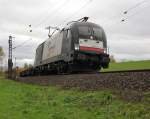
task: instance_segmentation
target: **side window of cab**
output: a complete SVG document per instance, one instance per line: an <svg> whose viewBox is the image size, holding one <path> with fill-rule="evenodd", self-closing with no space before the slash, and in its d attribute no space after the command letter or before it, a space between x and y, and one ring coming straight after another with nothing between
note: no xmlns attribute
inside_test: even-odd
<svg viewBox="0 0 150 119"><path fill-rule="evenodd" d="M69 40L71 38L71 34L70 29L68 29L64 32L66 32L66 40Z"/></svg>
<svg viewBox="0 0 150 119"><path fill-rule="evenodd" d="M67 31L67 39L70 39L71 37L71 33L69 29Z"/></svg>

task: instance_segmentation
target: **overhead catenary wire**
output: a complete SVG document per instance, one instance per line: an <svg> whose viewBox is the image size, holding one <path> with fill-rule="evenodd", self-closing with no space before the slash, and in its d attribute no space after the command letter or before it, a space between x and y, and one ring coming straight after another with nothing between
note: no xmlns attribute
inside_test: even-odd
<svg viewBox="0 0 150 119"><path fill-rule="evenodd" d="M15 49L21 47L28 42L32 40L32 38L30 38L30 39L25 41L14 47L11 49Z"/></svg>
<svg viewBox="0 0 150 119"><path fill-rule="evenodd" d="M62 3L60 2L56 5L52 6L48 6L48 8L43 11L37 18L36 16L36 21L38 19L39 20L40 18L44 18L42 16L48 15L50 10L52 11L56 9L58 6L59 5ZM39 24L39 23L40 22L36 23ZM49 3L48 2L48 4L49 4Z"/></svg>
<svg viewBox="0 0 150 119"><path fill-rule="evenodd" d="M122 15L125 14L126 16L128 13L128 12L133 10L137 8L147 2L150 2L150 0L144 0L140 2L139 2L125 11L120 13L121 14L112 18L110 18L112 22L112 19L117 18L118 20L114 23L113 24L108 26L108 28L110 28L114 25L116 25L126 21L127 19L137 15L139 12L143 12L141 11L139 11L130 15L125 17L125 16ZM144 6L144 8L145 8L145 7ZM142 7L142 9L143 9L143 8ZM119 16L119 17L118 18L118 16ZM109 21L110 21L110 20L109 19ZM122 14L122 13L123 13L123 14Z"/></svg>
<svg viewBox="0 0 150 119"><path fill-rule="evenodd" d="M122 13L125 14L126 14L130 11L138 7L147 2L150 2L150 0L144 0L140 2L131 7Z"/></svg>
<svg viewBox="0 0 150 119"><path fill-rule="evenodd" d="M124 18L125 16L123 16L123 14L127 15L129 11L131 11L139 7L139 6L143 5L144 3L146 3L146 2L150 2L150 0L143 0L143 1L139 2L125 11L120 13L120 15L117 15L117 16L110 18L112 22L112 19L117 18L116 20L118 21L114 22L113 24L108 26L108 28L111 28L114 25L120 24L120 23L125 22L127 19L131 17L136 16L136 14L137 14L142 11L139 11L135 13L130 15L130 16L126 16L126 18ZM108 21L110 21L109 19ZM122 13L124 13L122 14ZM144 7L145 8L145 7ZM119 16L119 17L118 16ZM118 19L118 20L117 19Z"/></svg>
<svg viewBox="0 0 150 119"><path fill-rule="evenodd" d="M120 17L117 21L112 24L108 26L106 26L108 30L109 28L109 30L113 28L112 26L117 25L119 25L120 23L120 25L126 21L130 18L131 18L137 15L142 12L144 12L142 10L146 8L150 7L150 4L149 6L141 8L141 9L134 13L126 16L122 16L122 19L120 15ZM150 1L145 0L142 2L139 3L141 4L136 4L136 8L142 4L146 2L150 2ZM134 6L133 10L135 8ZM131 9L131 8L130 7L130 9Z"/></svg>
<svg viewBox="0 0 150 119"><path fill-rule="evenodd" d="M54 23L55 23L56 19L58 19L61 15L62 14L66 12L67 11L69 10L65 8L67 8L67 6L70 6L71 2L70 4L71 0L67 0L69 1L65 1L67 2L63 4L62 7L61 7L53 14L52 15L51 17L50 15L51 19L50 19L45 20L48 22L45 24Z"/></svg>
<svg viewBox="0 0 150 119"><path fill-rule="evenodd" d="M13 50L19 47L21 47L28 42L32 40L32 38L29 38L29 40L27 40L12 48ZM32 31L32 25L30 23L29 25L28 28L29 26L29 31L27 32L31 33Z"/></svg>
<svg viewBox="0 0 150 119"><path fill-rule="evenodd" d="M126 21L130 18L135 16L143 12L142 10L150 7L150 5L146 7L145 7L134 13L122 19L121 18L121 22L125 22Z"/></svg>
<svg viewBox="0 0 150 119"><path fill-rule="evenodd" d="M94 0L88 0L87 2L74 12L73 13L68 16L70 17L68 17L62 22L57 26L60 27L60 25L65 23L66 22L74 16L74 14L76 14L81 10L85 8L89 3L93 1Z"/></svg>
<svg viewBox="0 0 150 119"><path fill-rule="evenodd" d="M55 13L62 9L62 6L66 6L65 5L68 1L69 0L65 0L64 2L57 7L55 7L57 8L51 11L51 12L47 14L47 16L40 21L36 26L35 24L35 27L39 27L40 26L50 18L48 17L51 17L55 14L57 14Z"/></svg>

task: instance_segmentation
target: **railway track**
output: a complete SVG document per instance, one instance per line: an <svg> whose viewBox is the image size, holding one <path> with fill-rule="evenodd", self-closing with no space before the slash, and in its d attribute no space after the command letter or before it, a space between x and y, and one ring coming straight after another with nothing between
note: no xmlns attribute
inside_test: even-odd
<svg viewBox="0 0 150 119"><path fill-rule="evenodd" d="M80 75L85 74L103 74L116 73L126 73L139 72L149 72L150 74L150 69L139 69L137 70L128 70L114 71L110 71L96 72L90 72L92 71L86 72L78 72L70 74L65 73L63 74L59 74L62 75L71 75L82 74Z"/></svg>
<svg viewBox="0 0 150 119"><path fill-rule="evenodd" d="M150 92L150 69L146 69L144 70L131 70L121 71L101 72L97 72L83 73L83 72L79 74L79 73L74 74L58 75L40 76L24 77L20 77L16 79L18 81L31 84L44 85L48 86L49 85L58 86L65 89L76 88L80 90L99 90L108 89L113 91L117 91L117 93L127 100L137 101L141 101L143 98L144 93L142 92Z"/></svg>
<svg viewBox="0 0 150 119"><path fill-rule="evenodd" d="M91 71L87 72L89 71L85 72L78 72L70 74L64 73L66 74L59 74L62 75L71 75L82 74L80 75L85 74L103 74L116 73L123 73L136 72L150 72L150 69L139 69L137 70L126 70L114 71L116 70L112 71L106 71L98 72L92 71L94 72Z"/></svg>
<svg viewBox="0 0 150 119"><path fill-rule="evenodd" d="M102 73L119 73L132 72L150 72L150 69L139 69L137 70L127 70L117 71L113 71L103 72L99 72Z"/></svg>
<svg viewBox="0 0 150 119"><path fill-rule="evenodd" d="M96 90L103 87L104 88L111 88L109 87L116 88L128 89L145 90L150 90L150 69L145 69L141 70L130 70L120 71L102 72L91 72L85 73L85 72L73 74L57 75L40 76L24 77L20 77L15 80L17 80L22 82L35 84L44 85L59 85L63 87L77 87L87 89L91 89Z"/></svg>

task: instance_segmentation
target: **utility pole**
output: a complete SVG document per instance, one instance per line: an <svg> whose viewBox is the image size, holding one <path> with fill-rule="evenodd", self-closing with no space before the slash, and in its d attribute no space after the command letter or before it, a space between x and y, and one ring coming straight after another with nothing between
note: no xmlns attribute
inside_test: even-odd
<svg viewBox="0 0 150 119"><path fill-rule="evenodd" d="M9 36L9 40L8 41L9 45L9 49L7 50L9 50L8 57L8 78L10 78L11 80L12 76L12 69L13 65L12 58L12 38L15 38L11 36Z"/></svg>

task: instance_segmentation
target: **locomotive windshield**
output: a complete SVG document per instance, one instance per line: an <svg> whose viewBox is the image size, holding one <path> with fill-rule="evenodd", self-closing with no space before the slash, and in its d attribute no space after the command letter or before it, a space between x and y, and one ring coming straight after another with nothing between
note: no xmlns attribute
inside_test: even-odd
<svg viewBox="0 0 150 119"><path fill-rule="evenodd" d="M79 38L84 38L89 39L91 35L92 37L93 35L93 40L102 40L102 30L98 27L94 27L84 26L80 26L78 27L79 31Z"/></svg>
<svg viewBox="0 0 150 119"><path fill-rule="evenodd" d="M95 40L102 40L102 30L100 28L94 27L93 30L93 35Z"/></svg>
<svg viewBox="0 0 150 119"><path fill-rule="evenodd" d="M79 37L82 38L89 38L90 34L91 36L91 31L89 27L87 26L80 26L78 27L79 31Z"/></svg>

